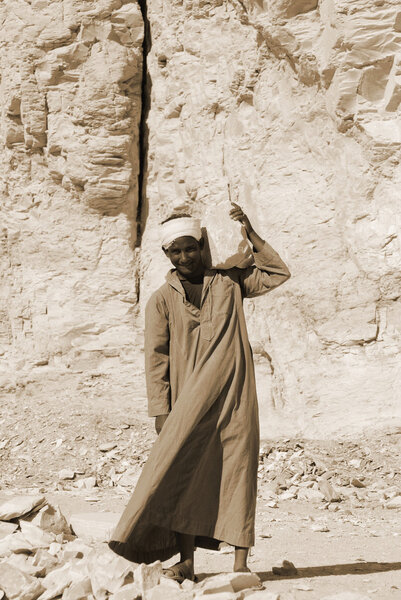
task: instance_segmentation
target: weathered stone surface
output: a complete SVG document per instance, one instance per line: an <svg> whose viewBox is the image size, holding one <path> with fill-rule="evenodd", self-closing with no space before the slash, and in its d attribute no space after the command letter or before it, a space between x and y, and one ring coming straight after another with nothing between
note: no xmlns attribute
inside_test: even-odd
<svg viewBox="0 0 401 600"><path fill-rule="evenodd" d="M33 577L25 573L24 573L14 566L3 561L0 565L0 589L4 591L8 600L36 600L43 590L43 587L40 581Z"/></svg>
<svg viewBox="0 0 401 600"><path fill-rule="evenodd" d="M63 594L64 592L69 586L77 584L86 579L86 575L82 568L82 566L79 561L71 561L71 562L53 570L42 580L42 584L45 589L39 600L51 600Z"/></svg>
<svg viewBox="0 0 401 600"><path fill-rule="evenodd" d="M0 539L2 539L7 536L15 532L18 527L18 524L14 523L2 522L0 522Z"/></svg>
<svg viewBox="0 0 401 600"><path fill-rule="evenodd" d="M112 533L120 517L120 513L104 512L98 512L94 513L74 513L69 518L69 523L75 535L87 541L95 540L98 541L109 541L111 533Z"/></svg>
<svg viewBox="0 0 401 600"><path fill-rule="evenodd" d="M280 596L278 593L269 591L270 590L261 590L263 591L258 591L252 592L246 595L246 598L252 600L280 600Z"/></svg>
<svg viewBox="0 0 401 600"><path fill-rule="evenodd" d="M0 337L2 362L0 383L10 384L42 365L35 375L40 379L45 371L59 373L81 365L113 369L116 357L132 355L132 308L136 301L134 246L136 235L137 193L139 164L138 143L141 100L143 22L139 5L135 0L102 2L92 0L82 3L69 0L26 3L22 0L7 0L0 5L2 27L0 61L2 76L0 94L2 143L7 149L2 153L1 206L1 256L0 305L2 326Z"/></svg>
<svg viewBox="0 0 401 600"><path fill-rule="evenodd" d="M326 596L321 600L371 600L370 597L364 594L360 594L357 592L354 592L346 591Z"/></svg>
<svg viewBox="0 0 401 600"><path fill-rule="evenodd" d="M151 290L161 283L168 265L155 251L159 243L156 225L172 208L190 210L219 224L222 205L229 208L227 184L249 215L256 213L260 231L288 262L293 279L269 296L246 303L255 356L264 434L275 435L299 432L318 436L349 431L375 424L378 410L386 423L401 416L399 406L394 405L394 382L400 382L396 364L401 342L394 316L391 325L388 316L399 303L397 264L400 260L397 188L401 180L397 76L400 52L399 36L394 28L398 8L387 0L378 7L364 3L332 2L307 2L281 2L257 4L246 1L235 7L210 5L199 7L177 4L165 9L157 2L149 2L148 14L152 31L152 46L148 60L152 84L152 102L149 114L149 155L147 187L149 214L142 244L142 264L147 267L141 280L141 298L144 304ZM395 113L386 108L394 97Z"/></svg>
<svg viewBox="0 0 401 600"><path fill-rule="evenodd" d="M42 529L42 530L56 534L66 533L67 534L71 533L67 520L61 512L58 506L54 507L49 504L38 512L32 520L31 523Z"/></svg>
<svg viewBox="0 0 401 600"><path fill-rule="evenodd" d="M37 549L44 549L49 548L51 543L55 542L55 535L45 531L33 524L22 520L20 522L21 533L24 538L31 544L32 548Z"/></svg>
<svg viewBox="0 0 401 600"><path fill-rule="evenodd" d="M17 532L9 535L0 540L0 557L4 557L9 555L13 552L17 553L21 552L25 552L29 553L33 551L33 547L31 543L23 536L21 532L17 531Z"/></svg>
<svg viewBox="0 0 401 600"><path fill-rule="evenodd" d="M7 563L14 566L23 572L29 575L36 577L44 577L46 574L46 570L45 566L39 565L35 563L35 559L33 556L24 554L25 553L15 554L15 553L7 557Z"/></svg>
<svg viewBox="0 0 401 600"><path fill-rule="evenodd" d="M83 380L85 371L99 367L110 377L109 393L124 386L132 393L133 375L143 369L142 343L143 309L149 295L163 280L169 265L159 251L158 222L172 210L186 210L203 217L217 251L235 239L227 235L229 200L239 201L259 230L287 261L293 278L272 295L245 303L260 395L263 435L298 434L322 437L387 425L401 419L401 409L394 392L400 387L399 355L401 347L400 252L401 55L399 6L392 0L368 2L299 0L258 3L174 3L146 2L152 43L147 59L149 75L141 90L143 22L137 1L42 1L4 0L0 5L1 128L0 339L0 384L11 393L27 376L47 389L49 378L74 373ZM143 92L147 122L139 136Z"/></svg>
<svg viewBox="0 0 401 600"><path fill-rule="evenodd" d="M136 583L130 583L132 584L125 585L119 590L114 594L110 597L114 600L142 600L142 591Z"/></svg>
<svg viewBox="0 0 401 600"><path fill-rule="evenodd" d="M123 585L132 583L134 578L133 574L134 564L123 558L114 554L108 547L93 549L87 558L87 570L90 577L93 593L96 599L102 598L109 593L116 593Z"/></svg>
<svg viewBox="0 0 401 600"><path fill-rule="evenodd" d="M180 586L174 587L170 585L162 579L160 584L146 591L143 596L144 600L164 600L168 598L170 600L191 600L193 597L193 593L180 589Z"/></svg>
<svg viewBox="0 0 401 600"><path fill-rule="evenodd" d="M155 561L154 563L146 564L142 563L135 569L134 574L134 581L140 588L144 592L150 589L159 584L162 574L162 565L160 561Z"/></svg>
<svg viewBox="0 0 401 600"><path fill-rule="evenodd" d="M58 564L58 559L47 551L43 549L40 549L36 551L33 561L33 565L43 570L45 576L50 571L55 568Z"/></svg>
<svg viewBox="0 0 401 600"><path fill-rule="evenodd" d="M7 521L27 514L34 510L39 510L45 502L45 498L42 496L13 496L8 500L5 501L0 504L0 520Z"/></svg>
<svg viewBox="0 0 401 600"><path fill-rule="evenodd" d="M91 582L89 577L85 577L82 581L72 584L68 589L64 590L62 598L64 600L82 600L87 598L92 592L92 587Z"/></svg>
<svg viewBox="0 0 401 600"><path fill-rule="evenodd" d="M67 561L73 558L81 558L87 555L91 552L93 548L82 540L78 538L72 541L67 542L63 547L62 553L63 559Z"/></svg>

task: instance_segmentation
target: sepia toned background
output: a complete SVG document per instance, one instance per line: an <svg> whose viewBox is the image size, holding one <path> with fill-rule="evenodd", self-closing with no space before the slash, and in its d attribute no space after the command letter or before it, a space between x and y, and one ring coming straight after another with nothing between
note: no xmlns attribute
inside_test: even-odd
<svg viewBox="0 0 401 600"><path fill-rule="evenodd" d="M4 400L22 394L54 398L63 405L85 401L130 403L133 414L147 412L143 373L143 309L150 292L162 283L168 265L160 250L157 223L173 209L190 210L217 231L225 223L215 216L228 211L228 183L262 235L277 249L292 271L291 281L265 298L247 302L247 314L257 373L263 436L330 437L400 424L401 275L400 271L401 157L401 12L398 0L363 1L281 0L276 2L150 1L141 9L137 2L114 0L84 1L6 0L0 4L1 34L1 159L0 384Z"/></svg>
<svg viewBox="0 0 401 600"><path fill-rule="evenodd" d="M265 297L246 301L246 314L254 356L260 404L262 442L259 457L256 538L248 563L267 589L245 592L261 600L394 600L401 592L401 473L399 459L401 448L401 270L400 232L401 196L401 8L398 0L140 0L2 0L0 6L0 598L118 600L190 600L195 596L238 598L230 576L234 549L226 544L218 553L196 552L197 585L174 589L160 578L161 564L145 569L116 556L105 545L134 489L156 437L153 420L147 414L143 348L143 315L147 298L162 283L169 264L161 251L158 223L175 209L200 217L220 251L225 252L236 227L228 218L229 200L239 201L257 230L284 258L293 276L286 284ZM254 574L246 574L236 590L260 585ZM288 561L286 573L271 569Z"/></svg>

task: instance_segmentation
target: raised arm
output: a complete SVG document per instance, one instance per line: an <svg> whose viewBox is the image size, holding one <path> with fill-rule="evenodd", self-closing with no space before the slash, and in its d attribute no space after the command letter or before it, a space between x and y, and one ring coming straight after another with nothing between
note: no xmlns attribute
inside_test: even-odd
<svg viewBox="0 0 401 600"><path fill-rule="evenodd" d="M237 204L232 203L233 208L230 211L230 217L242 223L246 231L248 238L252 244L255 264L245 269L237 269L238 278L244 297L252 298L261 295L282 284L291 276L287 266L276 251L254 231L249 219Z"/></svg>
<svg viewBox="0 0 401 600"><path fill-rule="evenodd" d="M169 327L167 308L163 299L157 292L148 301L145 312L145 367L148 402L148 414L152 417L158 417L162 415L167 415L170 411L170 390L169 367L169 344L170 340Z"/></svg>

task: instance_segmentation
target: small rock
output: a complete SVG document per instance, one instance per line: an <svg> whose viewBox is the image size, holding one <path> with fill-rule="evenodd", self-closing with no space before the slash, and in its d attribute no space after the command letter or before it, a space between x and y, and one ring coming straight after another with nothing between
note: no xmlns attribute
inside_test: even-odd
<svg viewBox="0 0 401 600"><path fill-rule="evenodd" d="M239 592L245 589L254 588L261 588L262 584L261 580L256 573L248 572L240 573L242 572L238 572L229 574L229 578L234 592Z"/></svg>
<svg viewBox="0 0 401 600"><path fill-rule="evenodd" d="M112 450L117 447L117 444L112 442L108 443L106 443L99 446L99 450L102 452L107 452Z"/></svg>
<svg viewBox="0 0 401 600"><path fill-rule="evenodd" d="M9 535L15 532L18 528L18 524L6 522L4 521L5 522L0 522L0 540Z"/></svg>
<svg viewBox="0 0 401 600"><path fill-rule="evenodd" d="M63 469L59 471L58 476L59 481L66 480L73 480L75 476L75 471L68 469Z"/></svg>
<svg viewBox="0 0 401 600"><path fill-rule="evenodd" d="M85 600L88 596L88 595L92 593L92 587L91 582L89 577L85 577L83 580L73 584L68 588L63 591L62 600Z"/></svg>
<svg viewBox="0 0 401 600"><path fill-rule="evenodd" d="M324 524L320 524L318 523L311 526L311 529L316 532L328 532L331 530Z"/></svg>
<svg viewBox="0 0 401 600"><path fill-rule="evenodd" d="M67 534L71 534L71 531L66 519L58 506L47 505L40 510L30 522L44 530L55 534L59 534L63 533Z"/></svg>
<svg viewBox="0 0 401 600"><path fill-rule="evenodd" d="M314 589L309 585L305 583L301 582L294 586L296 590L305 591L311 591Z"/></svg>
<svg viewBox="0 0 401 600"><path fill-rule="evenodd" d="M37 550L33 559L33 565L44 571L44 577L49 572L55 568L60 562L51 554L47 551L43 549Z"/></svg>
<svg viewBox="0 0 401 600"><path fill-rule="evenodd" d="M295 493L290 490L286 490L279 495L279 499L282 500L291 500L296 498L297 496Z"/></svg>
<svg viewBox="0 0 401 600"><path fill-rule="evenodd" d="M221 542L219 545L219 552L222 554L229 554L234 553L235 549L232 545L230 545L225 542Z"/></svg>
<svg viewBox="0 0 401 600"><path fill-rule="evenodd" d="M234 589L229 578L229 574L222 574L205 578L198 587L199 587L200 593L204 595L214 594L229 593L234 593Z"/></svg>
<svg viewBox="0 0 401 600"><path fill-rule="evenodd" d="M188 579L185 579L181 585L181 588L186 591L192 591L196 585L195 582Z"/></svg>
<svg viewBox="0 0 401 600"><path fill-rule="evenodd" d="M137 469L130 469L124 473L118 481L118 484L124 487L127 487L131 489L135 487L137 483L141 473L141 469L139 468L135 468Z"/></svg>
<svg viewBox="0 0 401 600"><path fill-rule="evenodd" d="M83 580L85 576L82 572L82 567L74 562L74 563L65 564L61 567L50 572L46 576L42 581L42 583L46 590L40 597L38 600L51 600L63 594L66 589L71 585L79 582Z"/></svg>
<svg viewBox="0 0 401 600"><path fill-rule="evenodd" d="M11 564L23 572L34 577L41 577L45 576L46 572L44 567L34 564L34 557L22 553L20 554L13 554L7 558L7 564Z"/></svg>
<svg viewBox="0 0 401 600"><path fill-rule="evenodd" d="M267 501L276 499L277 496L276 489L277 486L274 486L274 489L269 488L271 487L265 486L267 487L264 486L261 493L263 500L267 500Z"/></svg>
<svg viewBox="0 0 401 600"><path fill-rule="evenodd" d="M0 565L0 579L2 591L4 592L8 600L35 600L41 593L44 589L40 581L33 577L24 573L14 566L3 561Z"/></svg>
<svg viewBox="0 0 401 600"><path fill-rule="evenodd" d="M204 596L202 593L200 596L196 595L195 598L199 598L197 597L213 600L241 600L243 599L243 595L242 593L238 594L231 592L225 591L227 592L214 593L210 596L208 592L205 592Z"/></svg>
<svg viewBox="0 0 401 600"><path fill-rule="evenodd" d="M144 595L144 600L192 600L193 596L193 593L188 591L182 590L179 584L174 587L170 584L178 582L171 581L163 581L158 585L146 591Z"/></svg>
<svg viewBox="0 0 401 600"><path fill-rule="evenodd" d="M91 552L93 548L89 545L84 542L80 539L76 539L71 541L70 541L65 544L62 549L62 555L64 560L68 561L75 558L82 558L87 555Z"/></svg>
<svg viewBox="0 0 401 600"><path fill-rule="evenodd" d="M110 537L116 526L120 517L120 513L106 512L93 512L89 513L76 513L71 515L69 519L69 524L75 535L89 541L109 541Z"/></svg>
<svg viewBox="0 0 401 600"><path fill-rule="evenodd" d="M138 585L143 593L144 592L159 584L162 573L162 565L160 561L156 561L147 565L143 563L136 568L134 572L134 580Z"/></svg>
<svg viewBox="0 0 401 600"><path fill-rule="evenodd" d="M300 488L297 495L298 499L299 500L303 500L315 502L320 502L324 500L324 495L318 490L311 488Z"/></svg>
<svg viewBox="0 0 401 600"><path fill-rule="evenodd" d="M284 576L285 575L294 575L298 573L298 572L295 566L292 562L285 560L282 563L281 567L273 567L272 570L273 574L278 575Z"/></svg>
<svg viewBox="0 0 401 600"><path fill-rule="evenodd" d="M371 600L368 596L360 594L356 592L352 592L347 591L343 592L342 592L321 598L321 600Z"/></svg>
<svg viewBox="0 0 401 600"><path fill-rule="evenodd" d="M142 592L139 587L136 583L130 583L132 584L125 585L119 590L111 596L111 600L142 600Z"/></svg>
<svg viewBox="0 0 401 600"><path fill-rule="evenodd" d="M364 488L366 487L364 483L357 478L351 478L350 483L353 486L359 488Z"/></svg>
<svg viewBox="0 0 401 600"><path fill-rule="evenodd" d="M108 593L115 593L125 584L133 583L134 579L133 571L134 567L133 563L115 554L107 546L93 549L86 559L86 570L90 577L93 591L95 598L101 598Z"/></svg>
<svg viewBox="0 0 401 600"><path fill-rule="evenodd" d="M252 591L251 593L247 594L246 595L246 600L280 600L280 597L278 593L269 591L267 590L262 590L260 591Z"/></svg>
<svg viewBox="0 0 401 600"><path fill-rule="evenodd" d="M97 482L96 477L90 476L92 477L88 477L77 480L75 484L78 489L92 489L97 486Z"/></svg>
<svg viewBox="0 0 401 600"><path fill-rule="evenodd" d="M159 585L157 587L163 586L172 589L181 590L181 584L180 584L176 581L166 576L162 575ZM190 581L188 580L183 580L186 581ZM155 588L150 588L153 589Z"/></svg>
<svg viewBox="0 0 401 600"><path fill-rule="evenodd" d="M340 495L329 482L324 479L323 479L319 482L318 487L319 485L319 491L323 494L324 498L327 502L336 502L341 501L341 497Z"/></svg>
<svg viewBox="0 0 401 600"><path fill-rule="evenodd" d="M25 539L21 532L18 531L5 537L0 541L0 557L9 556L12 552L18 553L22 552L31 553L33 549L32 545Z"/></svg>
<svg viewBox="0 0 401 600"><path fill-rule="evenodd" d="M49 548L50 544L54 542L55 538L54 534L49 533L30 523L22 520L20 520L20 524L21 532L24 538L31 544L32 548L36 549L43 548Z"/></svg>
<svg viewBox="0 0 401 600"><path fill-rule="evenodd" d="M401 496L396 496L388 501L385 505L386 508L391 509L396 509L401 508Z"/></svg>
<svg viewBox="0 0 401 600"><path fill-rule="evenodd" d="M51 555L56 556L61 552L62 547L61 543L55 542L54 542L50 544L48 551Z"/></svg>
<svg viewBox="0 0 401 600"><path fill-rule="evenodd" d="M45 496L35 495L22 495L20 496L14 496L0 504L0 520L5 521L9 521L40 509L46 502Z"/></svg>

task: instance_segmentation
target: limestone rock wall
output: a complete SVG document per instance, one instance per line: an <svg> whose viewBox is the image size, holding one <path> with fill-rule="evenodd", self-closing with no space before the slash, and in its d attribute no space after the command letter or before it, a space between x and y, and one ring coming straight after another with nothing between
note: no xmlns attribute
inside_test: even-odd
<svg viewBox="0 0 401 600"><path fill-rule="evenodd" d="M229 207L228 193L244 207L261 234L280 252L292 271L292 280L266 297L247 302L248 323L256 361L263 434L327 436L400 423L401 277L400 273L401 95L401 13L398 0L168 0L148 0L143 4L145 24L138 3L127 0L5 0L0 4L1 210L0 335L1 383L11 391L21 378L45 378L73 371L80 376L110 374L132 394L132 373L143 375L142 339L143 309L150 292L163 282L168 265L160 251L157 223L173 209L190 209L218 233ZM142 81L144 29L148 77ZM116 391L111 380L106 392L111 398Z"/></svg>
<svg viewBox="0 0 401 600"><path fill-rule="evenodd" d="M400 106L401 14L398 2L308 0L183 2L148 0L148 10L153 42L148 61L152 84L149 120L149 169L147 185L149 216L143 241L141 290L143 301L155 284L155 274L168 266L154 252L157 242L155 223L173 207L187 208L207 218L210 226L219 227L222 211L229 211L227 187L256 221L261 234L280 252L292 271L292 280L267 297L246 302L256 364L264 434L301 432L317 436L399 423L401 301L400 296Z"/></svg>
<svg viewBox="0 0 401 600"><path fill-rule="evenodd" d="M1 38L0 42L1 80L0 94L1 120L0 228L1 242L0 300L1 320L0 346L2 383L12 387L25 376L37 374L42 366L44 382L49 369L86 371L90 369L104 369L133 352L134 326L133 314L137 297L136 271L133 248L136 236L139 160L138 147L141 100L143 23L138 3L118 0L31 0L6 0L0 4Z"/></svg>

